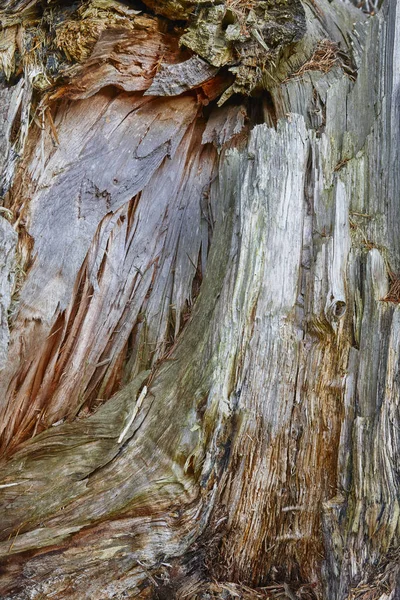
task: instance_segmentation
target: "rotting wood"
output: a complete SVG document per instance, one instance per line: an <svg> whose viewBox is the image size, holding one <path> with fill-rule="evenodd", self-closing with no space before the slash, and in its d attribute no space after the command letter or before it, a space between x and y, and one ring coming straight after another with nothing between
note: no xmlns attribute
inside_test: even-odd
<svg viewBox="0 0 400 600"><path fill-rule="evenodd" d="M11 41L9 52L0 51L5 75L18 76L18 56L9 56L23 27L39 46L30 46L21 80L2 85L1 131L4 209L2 251L5 257L0 300L2 313L12 306L8 322L0 321L3 349L11 328L11 340L0 375L3 457L0 486L2 518L0 594L6 599L51 598L291 598L335 600L395 598L399 591L399 361L400 317L390 284L400 269L398 92L400 83L400 1L390 3L383 14L369 20L350 6L322 1L306 3L293 36L294 13L287 16L285 33L266 63L264 29L246 30L254 3L225 2L215 6L213 33L221 37L221 53L248 49L252 69L234 79L208 57L199 46L200 59L178 44L206 26L211 6L182 1L144 2L167 17L190 19L174 31L165 21L120 4L92 1L77 14L95 34L79 52L52 45L52 30L38 31L38 5L20 0L8 4L4 19ZM43 60L44 38L54 58L62 49L62 80ZM318 66L315 52L322 40L341 55ZM77 18L56 5L66 33L81 30ZM218 106L233 91L252 91L253 97L235 97Z"/></svg>

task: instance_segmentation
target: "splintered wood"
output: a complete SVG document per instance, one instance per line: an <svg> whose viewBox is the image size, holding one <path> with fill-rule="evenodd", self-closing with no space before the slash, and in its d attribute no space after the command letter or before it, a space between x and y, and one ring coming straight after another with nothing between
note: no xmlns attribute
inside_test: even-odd
<svg viewBox="0 0 400 600"><path fill-rule="evenodd" d="M255 598L313 600L394 599L399 578L400 344L399 280L400 256L398 93L400 85L400 0L392 1L383 15L366 20L361 11L325 0L300 5L299 0L203 2L146 0L143 4L96 0L75 5L15 0L0 3L2 23L7 32L0 44L0 63L10 83L0 83L0 157L2 206L0 212L0 407L1 473L0 596L6 600L59 600ZM251 98L232 92L254 90Z"/></svg>

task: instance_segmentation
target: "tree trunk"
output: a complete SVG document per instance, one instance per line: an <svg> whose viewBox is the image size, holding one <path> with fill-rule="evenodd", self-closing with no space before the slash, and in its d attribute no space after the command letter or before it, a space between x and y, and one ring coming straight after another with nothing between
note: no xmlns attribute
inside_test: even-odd
<svg viewBox="0 0 400 600"><path fill-rule="evenodd" d="M75 3L2 0L0 59L4 73L0 89L1 187L4 200L0 215L0 398L2 458L0 489L2 518L0 594L3 599L254 598L394 600L399 597L400 379L400 168L400 0L393 0L376 16L368 17L351 5L323 0L192 2L185 0L130 2L102 0Z"/></svg>

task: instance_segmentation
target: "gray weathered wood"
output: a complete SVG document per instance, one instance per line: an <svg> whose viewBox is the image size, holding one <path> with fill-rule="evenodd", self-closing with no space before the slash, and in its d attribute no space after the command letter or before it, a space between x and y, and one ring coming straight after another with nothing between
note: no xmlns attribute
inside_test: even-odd
<svg viewBox="0 0 400 600"><path fill-rule="evenodd" d="M400 259L399 169L400 1L392 2L381 15L368 19L348 5L322 0L305 4L307 35L290 49L281 48L282 61L262 76L269 93L217 106L218 97L233 80L187 81L180 55L172 52L165 68L154 50L160 30L150 18L146 84L127 91L115 70L112 90L102 70L126 55L112 41L112 24L68 81L60 82L24 137L23 161L15 162L6 203L14 215L18 235L17 258L26 274L14 289L11 341L1 380L1 422L4 453L0 481L2 516L0 595L9 600L49 598L251 598L280 597L334 600L393 600L399 593L399 435ZM168 69L178 75L168 98L142 95ZM321 40L327 40L335 58L324 72L313 54ZM14 239L12 226L2 219L8 236L6 275L11 277ZM166 3L164 14L189 10L184 0ZM19 88L1 92L9 99ZM10 298L10 277L3 297ZM104 62L96 60L102 46Z"/></svg>
<svg viewBox="0 0 400 600"><path fill-rule="evenodd" d="M8 346L10 337L9 326L9 313L11 302L11 295L14 283L15 259L15 251L17 235L9 222L2 216L0 218L0 371L7 362Z"/></svg>
<svg viewBox="0 0 400 600"><path fill-rule="evenodd" d="M210 65L199 57L195 55L182 63L167 65L161 65L160 70L156 74L151 85L145 93L145 95L160 96L176 96L188 90L198 86L216 75L218 69Z"/></svg>

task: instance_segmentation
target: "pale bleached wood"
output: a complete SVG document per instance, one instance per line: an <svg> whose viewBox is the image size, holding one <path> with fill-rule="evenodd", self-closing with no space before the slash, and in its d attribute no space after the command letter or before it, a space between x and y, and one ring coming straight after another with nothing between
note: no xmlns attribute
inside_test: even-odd
<svg viewBox="0 0 400 600"><path fill-rule="evenodd" d="M3 368L7 360L8 348L10 336L9 325L9 312L11 309L11 296L14 283L15 271L15 251L17 239L17 235L9 222L2 215L0 218L0 370Z"/></svg>

